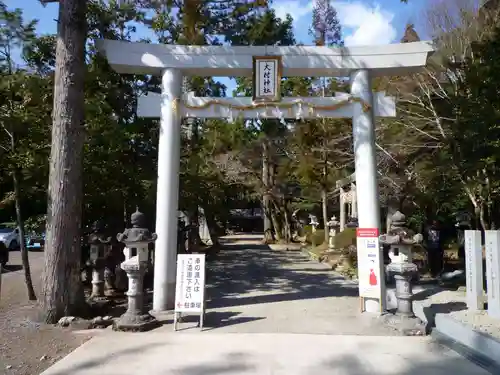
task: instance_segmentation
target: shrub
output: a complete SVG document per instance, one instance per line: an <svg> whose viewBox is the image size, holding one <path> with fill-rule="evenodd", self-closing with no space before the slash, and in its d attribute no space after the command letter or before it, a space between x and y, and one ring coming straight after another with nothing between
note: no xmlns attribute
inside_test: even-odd
<svg viewBox="0 0 500 375"><path fill-rule="evenodd" d="M356 228L345 228L344 231L337 233L334 238L335 248L340 250L343 249L347 248L352 245L356 246Z"/></svg>

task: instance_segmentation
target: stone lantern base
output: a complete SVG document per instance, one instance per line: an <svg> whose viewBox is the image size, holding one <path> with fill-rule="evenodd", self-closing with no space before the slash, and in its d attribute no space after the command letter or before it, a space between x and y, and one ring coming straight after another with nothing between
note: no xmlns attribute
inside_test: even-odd
<svg viewBox="0 0 500 375"><path fill-rule="evenodd" d="M133 331L133 332L150 330L159 326L160 324L156 319L145 311L143 297L143 280L145 271L147 266L144 262L140 262L138 257L136 256L120 264L122 268L127 274L129 282L129 287L127 292L128 302L128 307L126 312L121 317L114 321L113 326L113 330L124 331Z"/></svg>
<svg viewBox="0 0 500 375"><path fill-rule="evenodd" d="M391 263L388 267L393 274L396 282L396 290L397 308L394 314L388 314L383 317L386 324L392 328L407 336L421 336L426 335L426 326L420 319L416 317L413 311L413 299L412 286L411 282L416 273L418 273L418 269L416 265L412 263Z"/></svg>
<svg viewBox="0 0 500 375"><path fill-rule="evenodd" d="M427 333L426 326L420 319L415 316L413 317L389 313L385 315L384 314L383 319L385 324L399 332L405 336L425 336Z"/></svg>
<svg viewBox="0 0 500 375"><path fill-rule="evenodd" d="M151 330L160 326L159 321L149 314L135 315L137 314L129 314L125 313L119 318L114 321L113 326L113 330L117 331L136 332L141 332Z"/></svg>

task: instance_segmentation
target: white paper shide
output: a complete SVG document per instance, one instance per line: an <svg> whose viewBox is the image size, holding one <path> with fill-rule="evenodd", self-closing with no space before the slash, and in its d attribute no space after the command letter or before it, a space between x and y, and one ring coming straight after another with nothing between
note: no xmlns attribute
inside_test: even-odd
<svg viewBox="0 0 500 375"><path fill-rule="evenodd" d="M279 82L279 60L275 59L256 58L254 77L255 83L255 99L272 100L278 96Z"/></svg>
<svg viewBox="0 0 500 375"><path fill-rule="evenodd" d="M176 281L176 287L175 310L176 313L183 312L189 312L202 313L204 309L205 270L205 254L180 254L178 257Z"/></svg>

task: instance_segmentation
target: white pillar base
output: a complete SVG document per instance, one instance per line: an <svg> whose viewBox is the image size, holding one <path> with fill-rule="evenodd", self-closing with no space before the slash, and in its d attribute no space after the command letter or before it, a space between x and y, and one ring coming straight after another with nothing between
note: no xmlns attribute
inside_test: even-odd
<svg viewBox="0 0 500 375"><path fill-rule="evenodd" d="M379 299L371 298L364 298L363 300L364 302L363 311L369 313L377 314L381 314L380 302Z"/></svg>

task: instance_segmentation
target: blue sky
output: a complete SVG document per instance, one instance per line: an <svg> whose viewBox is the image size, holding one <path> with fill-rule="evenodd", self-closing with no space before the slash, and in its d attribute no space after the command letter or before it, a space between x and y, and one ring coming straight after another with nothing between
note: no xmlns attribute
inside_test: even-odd
<svg viewBox="0 0 500 375"><path fill-rule="evenodd" d="M401 4L400 0L331 0L337 10L340 21L342 25L344 38L347 45L357 45L386 44L398 41L401 37L406 24L410 22L417 26L417 31L423 31L418 27L421 23L421 13L426 1L422 0L411 0L409 4ZM307 44L312 44L311 37L307 34L311 21L311 12L314 2L310 0L273 0L273 5L278 16L284 17L289 12L294 19L294 28L297 41ZM25 19L35 19L39 20L37 30L39 34L56 33L56 23L58 3L50 3L43 7L38 0L3 0L9 8L20 7L24 10ZM142 27L138 30L141 37L149 36L147 28ZM232 84L225 78L223 82L232 88Z"/></svg>

